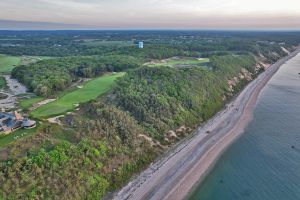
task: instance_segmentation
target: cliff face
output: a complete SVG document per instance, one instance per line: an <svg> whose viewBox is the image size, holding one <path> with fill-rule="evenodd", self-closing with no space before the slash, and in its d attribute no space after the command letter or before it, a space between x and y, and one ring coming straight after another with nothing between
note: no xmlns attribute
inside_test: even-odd
<svg viewBox="0 0 300 200"><path fill-rule="evenodd" d="M235 76L231 79L230 79L227 81L228 85L228 94L226 95L231 96L233 96L234 93L236 89L235 89L242 81L246 81L248 82L252 80L253 80L253 74L246 69L244 68L242 68L240 72L237 76Z"/></svg>
<svg viewBox="0 0 300 200"><path fill-rule="evenodd" d="M245 68L241 68L241 69L238 75L231 78L227 80L228 88L228 92L225 96L224 94L223 100L225 101L229 98L226 97L230 97L232 96L243 87L243 83L244 84L251 81L252 80L263 71L267 69L271 66L273 62L270 62L269 56L270 57L275 58L275 60L280 60L283 56L278 54L277 52L268 52L269 57L268 55L267 57L263 55L263 54L259 52L258 56L255 57L256 61L256 64L254 68L253 73L248 70ZM281 46L281 50L286 54L290 54L290 51L294 51L296 49L295 47L291 47L287 49Z"/></svg>

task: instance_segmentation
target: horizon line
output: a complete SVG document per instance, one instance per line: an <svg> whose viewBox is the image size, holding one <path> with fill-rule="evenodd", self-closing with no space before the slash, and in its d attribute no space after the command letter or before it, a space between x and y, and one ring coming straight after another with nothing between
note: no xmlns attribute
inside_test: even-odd
<svg viewBox="0 0 300 200"><path fill-rule="evenodd" d="M300 32L300 28L293 29L291 28L269 28L267 29L255 28L208 28L210 29L204 28L88 28L84 29L80 28L62 29L15 29L1 29L0 27L0 31L232 31L253 32L268 32L272 31L281 32Z"/></svg>

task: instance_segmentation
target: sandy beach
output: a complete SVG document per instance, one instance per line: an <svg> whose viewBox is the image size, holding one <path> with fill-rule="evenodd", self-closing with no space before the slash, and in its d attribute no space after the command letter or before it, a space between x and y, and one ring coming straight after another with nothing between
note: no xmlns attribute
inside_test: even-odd
<svg viewBox="0 0 300 200"><path fill-rule="evenodd" d="M131 199L135 200L144 199L167 199L172 200L183 199L193 188L197 184L199 184L211 170L215 163L222 154L244 131L244 129L252 119L252 112L261 91L265 85L270 79L286 61L298 54L300 51L299 49L274 64L245 87L245 89L230 103L205 124L197 129L192 137L182 142L170 151L161 159L154 163L150 166L115 195L113 199Z"/></svg>

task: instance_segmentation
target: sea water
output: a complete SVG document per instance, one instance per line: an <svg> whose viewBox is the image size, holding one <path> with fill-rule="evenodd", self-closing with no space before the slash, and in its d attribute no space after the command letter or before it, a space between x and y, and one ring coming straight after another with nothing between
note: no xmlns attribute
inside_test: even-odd
<svg viewBox="0 0 300 200"><path fill-rule="evenodd" d="M297 56L288 61L280 69L272 78L262 91L260 95L256 106L253 112L253 120L249 124L242 136L225 152L216 164L214 168L204 181L193 191L189 198L192 200L254 200L300 200L300 73L300 53Z"/></svg>

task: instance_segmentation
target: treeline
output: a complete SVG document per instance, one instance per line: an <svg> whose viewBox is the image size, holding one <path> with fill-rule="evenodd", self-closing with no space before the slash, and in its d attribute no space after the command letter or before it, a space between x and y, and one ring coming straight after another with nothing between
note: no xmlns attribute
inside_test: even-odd
<svg viewBox="0 0 300 200"><path fill-rule="evenodd" d="M45 32L37 31L0 31L0 53L19 56L21 55L44 56L64 57L71 56L102 55L108 53L118 51L132 51L138 47L135 44L139 41L144 41L146 47L161 46L170 46L164 51L173 51L177 50L192 53L210 54L214 52L236 52L247 51L253 52L257 51L256 42L261 41L265 42L268 46L272 47L286 46L284 47L297 46L300 42L299 33L295 32L250 32L196 31L43 31ZM116 42L121 41L132 42L133 46L123 45L105 45L109 41ZM149 51L150 54L154 54L155 57L159 57L159 54ZM104 43L100 44L102 40Z"/></svg>
<svg viewBox="0 0 300 200"><path fill-rule="evenodd" d="M182 46L176 45L172 45L166 44L168 45L146 45L143 49L139 49L135 47L124 47L117 50L116 52L123 55L134 55L135 57L142 58L146 61L148 61L152 59L162 59L169 58L175 56L188 56L192 55L192 52L188 52L184 50Z"/></svg>
<svg viewBox="0 0 300 200"><path fill-rule="evenodd" d="M72 83L80 78L89 78L101 75L107 72L115 72L124 71L128 69L132 69L136 68L140 66L142 62L138 59L134 57L129 56L115 55L106 55L108 56L94 57L69 57L57 59L53 59L45 60L32 64L24 66L19 66L13 69L12 76L17 79L28 87L32 91L41 96L49 96L54 94L59 91L62 91L68 88Z"/></svg>

